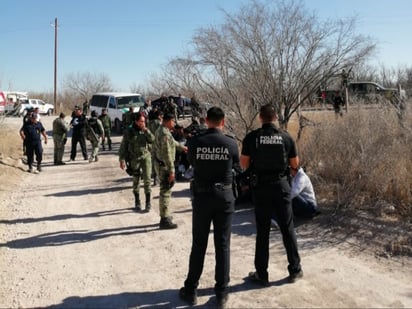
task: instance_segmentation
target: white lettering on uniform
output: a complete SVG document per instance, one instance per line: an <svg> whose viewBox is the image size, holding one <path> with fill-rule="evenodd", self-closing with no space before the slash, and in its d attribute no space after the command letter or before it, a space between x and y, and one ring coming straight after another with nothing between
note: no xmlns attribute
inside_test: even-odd
<svg viewBox="0 0 412 309"><path fill-rule="evenodd" d="M196 159L199 160L214 160L212 161L221 160L229 160L229 150L225 147L197 147L196 152Z"/></svg>
<svg viewBox="0 0 412 309"><path fill-rule="evenodd" d="M270 136L260 136L259 144L282 144L283 140L281 136L277 135L272 135Z"/></svg>

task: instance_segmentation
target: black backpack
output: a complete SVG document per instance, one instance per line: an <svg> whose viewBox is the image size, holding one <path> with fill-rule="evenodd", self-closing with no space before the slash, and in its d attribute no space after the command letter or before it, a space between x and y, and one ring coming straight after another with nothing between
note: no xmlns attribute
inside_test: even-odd
<svg viewBox="0 0 412 309"><path fill-rule="evenodd" d="M253 165L255 172L259 175L280 175L284 174L288 166L288 159L286 153L283 136L278 129L271 127L272 128L259 129L256 136L256 152L254 158Z"/></svg>

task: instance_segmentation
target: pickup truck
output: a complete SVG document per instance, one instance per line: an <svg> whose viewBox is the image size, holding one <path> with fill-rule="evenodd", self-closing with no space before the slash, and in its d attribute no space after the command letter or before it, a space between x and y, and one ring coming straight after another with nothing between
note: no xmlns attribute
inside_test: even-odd
<svg viewBox="0 0 412 309"><path fill-rule="evenodd" d="M20 104L20 105L18 113L19 116L25 116L27 113L27 111L33 109L37 107L39 108L39 113L41 114L52 115L54 111L54 106L39 99L29 99L24 101Z"/></svg>

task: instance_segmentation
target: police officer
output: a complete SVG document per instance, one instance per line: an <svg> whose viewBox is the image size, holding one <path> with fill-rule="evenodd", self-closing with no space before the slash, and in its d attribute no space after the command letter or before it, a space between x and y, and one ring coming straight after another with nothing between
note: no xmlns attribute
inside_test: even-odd
<svg viewBox="0 0 412 309"><path fill-rule="evenodd" d="M120 169L126 169L126 163L129 164L133 178L133 191L135 198L135 210L140 213L141 207L139 192L140 188L140 178L142 177L144 187L145 199L145 212L149 212L151 208L151 178L152 164L150 148L154 140L154 135L147 128L145 124L145 116L141 113L136 113L135 116L133 125L129 126L124 133L119 150Z"/></svg>
<svg viewBox="0 0 412 309"><path fill-rule="evenodd" d="M235 200L232 188L233 175L232 169L239 166L239 153L237 145L234 139L221 133L224 127L224 111L218 107L213 107L208 110L206 119L208 127L205 133L196 136L188 141L188 158L194 169L193 192L192 247L190 257L188 275L179 294L181 298L192 305L196 304L197 298L196 292L203 267L210 229L211 222L213 222L214 244L216 252L215 257L216 261L215 274L216 283L214 288L218 307L223 307L228 299L228 291L230 260L230 243L232 215L234 211Z"/></svg>
<svg viewBox="0 0 412 309"><path fill-rule="evenodd" d="M288 133L277 128L274 123L277 119L276 111L272 105L268 104L261 107L259 115L262 127L247 134L243 141L240 160L241 166L244 170L250 168L250 180L255 201L255 214L257 231L255 249L255 271L249 274L249 279L263 286L269 286L268 266L269 256L269 237L272 212L276 215L283 239L283 243L287 253L288 262L289 282L294 282L303 276L300 263L300 257L298 253L296 237L294 229L290 190L291 190L287 177L288 165L295 170L299 164L295 142Z"/></svg>
<svg viewBox="0 0 412 309"><path fill-rule="evenodd" d="M162 125L157 130L155 134L155 139L153 149L155 160L154 165L155 163L156 174L158 175L160 188L159 193L159 213L161 218L159 225L160 229L173 229L177 228L177 224L173 223L169 211L169 207L171 195L171 189L175 181L175 167L174 165L176 150L187 152L187 147L182 145L175 140L172 135L171 132L175 125L175 114L165 114L162 121Z"/></svg>
<svg viewBox="0 0 412 309"><path fill-rule="evenodd" d="M76 107L70 124L73 130L72 133L71 150L70 161L74 161L76 156L77 150L77 143L79 143L81 148L82 153L84 160L88 160L88 158L85 138L86 134L86 130L87 120L80 107Z"/></svg>
<svg viewBox="0 0 412 309"><path fill-rule="evenodd" d="M47 144L47 137L45 129L42 124L42 123L37 120L37 115L34 113L30 113L30 122L23 125L19 133L26 146L27 162L29 167L28 172L32 174L33 170L34 154L36 155L37 167L37 171L40 172L42 171L41 165L42 159L43 150L41 142L41 135L43 136L46 144Z"/></svg>
<svg viewBox="0 0 412 309"><path fill-rule="evenodd" d="M107 113L107 109L105 108L102 109L102 113L99 117L100 121L101 121L104 129L104 135L101 143L103 152L105 149L105 141L107 138L107 142L109 151L113 150L112 149L111 130L112 126L112 122L110 117Z"/></svg>
<svg viewBox="0 0 412 309"><path fill-rule="evenodd" d="M92 148L92 152L89 158L89 163L92 163L94 161L98 162L99 140L100 138L104 139L104 129L102 123L98 117L97 112L93 110L91 113L91 117L87 120L88 125L87 128L87 139L91 142Z"/></svg>
<svg viewBox="0 0 412 309"><path fill-rule="evenodd" d="M65 115L64 113L60 113L59 117L56 118L53 122L53 131L52 131L54 146L54 165L64 165L63 159L64 151L65 144L67 140L67 133L69 129L68 123L65 122Z"/></svg>

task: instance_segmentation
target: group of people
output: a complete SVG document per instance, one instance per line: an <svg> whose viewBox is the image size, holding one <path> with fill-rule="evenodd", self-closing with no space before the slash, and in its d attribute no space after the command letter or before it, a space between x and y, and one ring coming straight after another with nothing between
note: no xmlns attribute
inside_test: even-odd
<svg viewBox="0 0 412 309"><path fill-rule="evenodd" d="M235 197L232 189L233 175L232 170L250 171L250 186L253 197L257 232L256 237L254 265L256 269L248 274L247 279L263 287L270 286L268 270L269 254L269 237L273 213L277 218L288 260L288 281L292 283L303 277L293 221L293 203L300 210L307 207L303 204L308 202L313 209L317 208L312 186L309 179L310 189L300 164L295 143L290 135L275 126L277 116L274 107L268 104L261 107L259 115L262 127L247 134L243 141L240 156L235 139L222 133L225 123L224 111L218 107L212 107L207 112L206 122L208 129L203 133L195 136L188 141L188 160L194 169L192 205L193 212L192 227L192 245L189 262L189 268L184 285L179 292L179 297L192 305L197 304L197 290L202 271L211 223L213 222L215 253L215 289L217 307L224 307L228 299L228 288L230 277L230 243L232 220L235 202ZM290 188L289 169L296 180L295 189ZM304 215L309 216L309 210Z"/></svg>
<svg viewBox="0 0 412 309"><path fill-rule="evenodd" d="M76 106L72 114L71 122L66 126L67 132L71 127L72 131L70 161L75 161L77 153L77 144L80 144L81 151L84 159L89 161L90 163L98 161L99 143L101 144L103 151L106 150L105 145L107 141L108 150L112 150L111 131L112 125L111 120L107 113L107 109L102 109L101 115L98 115L96 111L92 110L89 118L88 118L81 107ZM86 143L86 139L89 140L92 146L92 153L88 156ZM65 140L65 135L56 134L59 140ZM64 164L62 161L58 160L54 164ZM59 114L64 119L65 115ZM54 135L54 123L53 125L53 137ZM64 131L61 125L61 132ZM56 119L55 121L63 122ZM63 149L64 151L64 144Z"/></svg>
<svg viewBox="0 0 412 309"><path fill-rule="evenodd" d="M232 219L235 208L235 196L232 187L234 174L233 170L250 172L250 186L253 197L256 226L256 235L254 269L248 274L247 279L263 287L270 286L268 269L269 263L269 238L271 227L271 220L275 216L281 233L288 260L288 281L292 283L303 277L300 256L298 250L293 218L294 211L308 217L313 216L317 207L312 185L300 165L295 142L289 134L276 126L277 115L274 107L268 103L260 108L259 116L262 126L246 135L243 140L240 153L235 138L224 134L225 120L224 111L219 107L211 107L208 111L204 123L194 122L191 131L189 127L182 131L176 125L176 115L158 110L145 114L143 111L131 114L131 123L125 127L119 150L119 160L120 168L127 171L133 178L134 207L139 212L149 212L151 208L151 180L154 168L159 184L159 229L175 229L178 225L172 221L170 205L172 189L176 179L176 152L185 153L188 164L193 168L192 191L192 242L187 275L179 294L180 298L192 305L197 304L197 290L203 269L210 230L213 222L215 254L215 290L217 307L224 307L228 300L230 275L230 246ZM62 150L69 128L73 128L71 160L75 160L77 142L81 145L83 157L91 162L97 160L98 138L89 137L94 151L88 159L84 140L86 127L103 140L107 137L109 149L111 149L110 133L104 125L105 111L99 117L93 110L88 120L81 108L76 108L69 124L65 124L63 112L53 123L53 137L55 141L55 164L62 164ZM32 169L34 151L37 157L38 170L41 170L40 134L47 140L44 128L33 113L28 124L23 125L20 133L26 144L28 157L29 169ZM145 209L141 205L139 189L142 178L145 196ZM292 189L289 179L289 171L292 171ZM177 135L186 141L182 142Z"/></svg>

